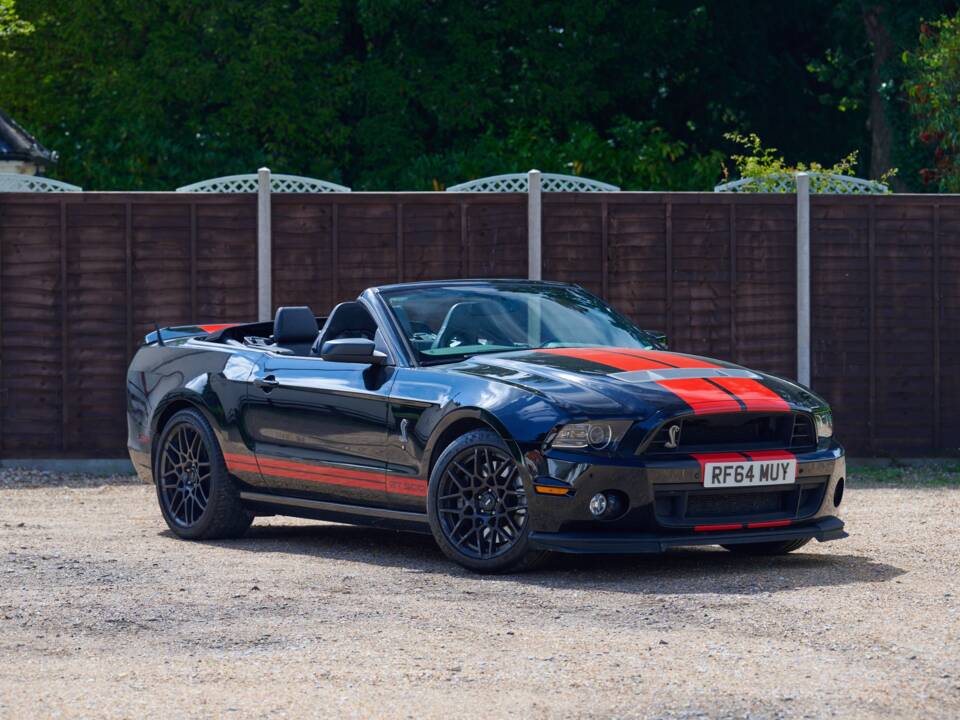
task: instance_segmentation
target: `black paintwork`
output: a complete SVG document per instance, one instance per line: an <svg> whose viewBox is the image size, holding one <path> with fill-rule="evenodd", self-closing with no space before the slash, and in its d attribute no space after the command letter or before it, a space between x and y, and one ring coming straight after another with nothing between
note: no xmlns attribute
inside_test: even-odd
<svg viewBox="0 0 960 720"><path fill-rule="evenodd" d="M660 547L649 538L672 538L667 546L687 536L699 544L711 535L693 534L658 520L654 497L669 488L699 483L699 462L687 454L649 455L642 450L664 422L693 413L680 397L654 383L632 384L614 376L621 371L593 362L530 350L476 356L458 363L420 366L377 287L358 298L378 323L386 361L378 365L288 355L243 342L248 335L269 335L271 322L205 332L202 325L162 329L162 347L151 332L128 369L128 446L137 471L145 481L153 480L152 461L163 421L186 404L200 409L213 427L225 455L316 468L327 474L363 478L343 485L320 483L291 471L286 477L231 467L251 508L260 514L269 512L424 529L427 485L432 462L451 439L482 423L500 433L520 465L529 499L531 528L541 546L575 532L576 543L555 542L554 547L585 551L584 537L598 537L596 549L622 546L609 541L610 535L645 536L643 548ZM799 478L822 478L822 502L788 531L829 539L817 523L837 515L832 499L837 482L845 475L843 449L831 438L798 453ZM631 426L615 452L550 450L544 440L560 425L589 419L623 420ZM809 390L779 378L757 373L796 413L810 413L827 405ZM595 521L586 507L595 491L619 490L627 500L627 511L611 521ZM779 538L787 529L740 532L756 541ZM569 495L543 495L534 491L535 483L571 488ZM785 515L774 513L754 520L777 519ZM723 367L736 368L733 364L710 360Z"/></svg>

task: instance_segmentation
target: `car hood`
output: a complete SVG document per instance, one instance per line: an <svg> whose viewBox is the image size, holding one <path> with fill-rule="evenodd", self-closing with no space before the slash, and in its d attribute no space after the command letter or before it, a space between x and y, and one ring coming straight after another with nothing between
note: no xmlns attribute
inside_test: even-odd
<svg viewBox="0 0 960 720"><path fill-rule="evenodd" d="M807 411L827 405L821 398L795 383L719 360L664 351L594 347L590 348L558 348L479 355L450 367L450 371L508 384L545 397L563 408L572 416L597 417L647 417L658 414L668 417L690 413Z"/></svg>

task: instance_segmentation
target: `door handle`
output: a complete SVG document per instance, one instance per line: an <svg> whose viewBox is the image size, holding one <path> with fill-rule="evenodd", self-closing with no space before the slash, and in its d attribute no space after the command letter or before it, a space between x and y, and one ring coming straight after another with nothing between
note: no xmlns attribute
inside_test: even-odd
<svg viewBox="0 0 960 720"><path fill-rule="evenodd" d="M272 375L266 375L268 376L255 378L254 383L255 386L261 388L264 392L268 392L273 389L279 386L280 382Z"/></svg>

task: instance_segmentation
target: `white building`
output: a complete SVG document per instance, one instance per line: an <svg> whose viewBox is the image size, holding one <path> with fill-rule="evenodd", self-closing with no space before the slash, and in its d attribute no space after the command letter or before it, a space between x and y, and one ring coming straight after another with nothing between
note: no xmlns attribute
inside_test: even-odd
<svg viewBox="0 0 960 720"><path fill-rule="evenodd" d="M35 175L42 175L47 167L57 161L57 153L48 150L39 144L37 140L4 112L0 109L0 173Z"/></svg>

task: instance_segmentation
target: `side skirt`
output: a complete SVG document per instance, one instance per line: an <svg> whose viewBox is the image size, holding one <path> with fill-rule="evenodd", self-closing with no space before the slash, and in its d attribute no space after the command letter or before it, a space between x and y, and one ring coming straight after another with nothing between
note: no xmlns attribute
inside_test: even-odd
<svg viewBox="0 0 960 720"><path fill-rule="evenodd" d="M344 523L376 526L410 530L416 532L429 532L427 514L421 513L381 508L246 491L240 491L240 497L253 511L268 514L279 514Z"/></svg>

